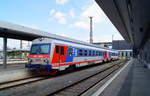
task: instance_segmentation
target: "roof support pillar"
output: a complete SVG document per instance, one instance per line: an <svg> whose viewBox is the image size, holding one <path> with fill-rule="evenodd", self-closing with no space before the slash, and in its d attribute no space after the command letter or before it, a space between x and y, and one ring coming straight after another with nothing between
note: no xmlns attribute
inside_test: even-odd
<svg viewBox="0 0 150 96"><path fill-rule="evenodd" d="M7 68L7 38L5 37L3 37L3 62L4 68Z"/></svg>

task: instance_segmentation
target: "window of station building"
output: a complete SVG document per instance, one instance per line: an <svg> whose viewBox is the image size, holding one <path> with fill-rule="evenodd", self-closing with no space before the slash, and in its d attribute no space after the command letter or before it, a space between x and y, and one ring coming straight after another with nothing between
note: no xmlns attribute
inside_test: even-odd
<svg viewBox="0 0 150 96"><path fill-rule="evenodd" d="M64 47L61 47L60 50L60 55L64 55Z"/></svg>
<svg viewBox="0 0 150 96"><path fill-rule="evenodd" d="M56 53L59 53L59 48L61 47L57 46L56 47Z"/></svg>
<svg viewBox="0 0 150 96"><path fill-rule="evenodd" d="M126 52L126 57L128 57L128 52Z"/></svg>
<svg viewBox="0 0 150 96"><path fill-rule="evenodd" d="M92 51L90 49L89 51L89 56L93 55L92 54Z"/></svg>
<svg viewBox="0 0 150 96"><path fill-rule="evenodd" d="M122 51L122 56L124 56L123 52Z"/></svg>
<svg viewBox="0 0 150 96"><path fill-rule="evenodd" d="M132 52L130 52L130 56L132 56Z"/></svg>
<svg viewBox="0 0 150 96"><path fill-rule="evenodd" d="M78 55L81 56L83 55L83 53L82 49L79 49L78 51Z"/></svg>
<svg viewBox="0 0 150 96"><path fill-rule="evenodd" d="M87 50L84 50L84 56L87 56Z"/></svg>

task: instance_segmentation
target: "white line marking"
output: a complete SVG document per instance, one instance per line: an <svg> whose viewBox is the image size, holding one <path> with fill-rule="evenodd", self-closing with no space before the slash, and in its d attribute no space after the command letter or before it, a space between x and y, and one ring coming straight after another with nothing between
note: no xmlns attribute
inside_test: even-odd
<svg viewBox="0 0 150 96"><path fill-rule="evenodd" d="M122 72L129 64L132 60L131 60L122 68L110 79L99 89L91 96L98 96L104 91L106 87L108 87L109 84Z"/></svg>

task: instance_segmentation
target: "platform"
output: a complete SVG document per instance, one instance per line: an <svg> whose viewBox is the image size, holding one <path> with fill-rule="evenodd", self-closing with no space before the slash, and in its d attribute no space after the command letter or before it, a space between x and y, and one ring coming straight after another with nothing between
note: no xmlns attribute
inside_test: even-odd
<svg viewBox="0 0 150 96"><path fill-rule="evenodd" d="M24 69L25 68L25 64L18 64L14 65L10 65L12 66L8 65L7 68L4 68L4 66L0 65L0 72L7 71L16 70L20 69Z"/></svg>
<svg viewBox="0 0 150 96"><path fill-rule="evenodd" d="M121 73L111 82L99 96L150 96L150 70L144 67L144 64L138 63L140 62L136 59L133 59Z"/></svg>
<svg viewBox="0 0 150 96"><path fill-rule="evenodd" d="M4 68L4 66L1 58L0 60L0 72L7 71L15 70L20 69L21 69L25 68L25 64L29 61L26 60L18 59L8 59L7 62L7 68Z"/></svg>

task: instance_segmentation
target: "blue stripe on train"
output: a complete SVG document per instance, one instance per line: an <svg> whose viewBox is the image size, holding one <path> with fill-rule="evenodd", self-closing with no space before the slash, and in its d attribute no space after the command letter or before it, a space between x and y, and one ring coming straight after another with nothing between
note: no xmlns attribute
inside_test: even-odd
<svg viewBox="0 0 150 96"><path fill-rule="evenodd" d="M30 68L41 69L39 68L51 69L53 67L50 65L46 65L34 64L26 64L25 67Z"/></svg>

